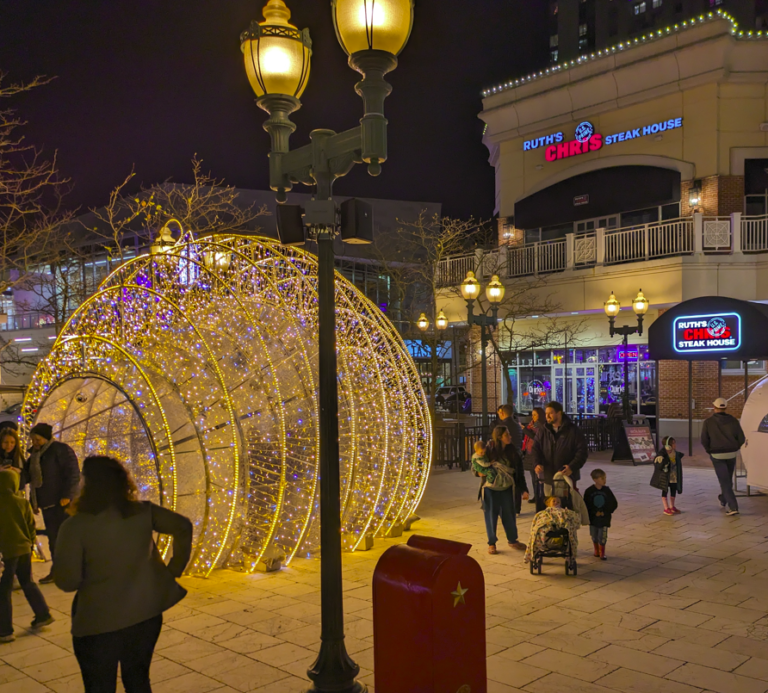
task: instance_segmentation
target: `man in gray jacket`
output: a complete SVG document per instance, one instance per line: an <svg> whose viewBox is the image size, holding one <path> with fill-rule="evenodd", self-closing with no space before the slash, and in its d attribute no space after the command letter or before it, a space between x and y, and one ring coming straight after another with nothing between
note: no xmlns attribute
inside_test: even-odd
<svg viewBox="0 0 768 693"><path fill-rule="evenodd" d="M728 509L726 514L730 516L739 514L738 503L733 488L733 478L735 470L737 453L745 442L745 436L738 420L726 412L727 402L724 398L717 398L714 403L715 413L703 422L701 434L701 442L706 452L710 455L721 489L721 493L718 497L721 507Z"/></svg>

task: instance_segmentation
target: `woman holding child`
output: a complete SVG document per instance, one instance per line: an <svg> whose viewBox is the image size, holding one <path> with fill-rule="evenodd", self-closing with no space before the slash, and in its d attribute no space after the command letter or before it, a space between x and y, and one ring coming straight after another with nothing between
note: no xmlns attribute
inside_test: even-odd
<svg viewBox="0 0 768 693"><path fill-rule="evenodd" d="M497 540L496 529L500 516L509 546L517 550L525 550L525 544L519 543L516 522L515 489L518 484L523 491L523 499L528 499L528 491L520 452L514 444L508 430L505 426L498 426L493 431L492 440L487 446L480 441L476 444L472 462L473 470L476 475L484 479L480 490L485 518L489 549L489 554L497 554L496 544Z"/></svg>

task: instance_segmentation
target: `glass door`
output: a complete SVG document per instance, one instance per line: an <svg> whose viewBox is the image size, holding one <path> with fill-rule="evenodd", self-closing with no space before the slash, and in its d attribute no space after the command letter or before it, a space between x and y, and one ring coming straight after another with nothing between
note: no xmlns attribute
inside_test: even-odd
<svg viewBox="0 0 768 693"><path fill-rule="evenodd" d="M555 366L555 392L557 401L562 403L567 414L585 414L589 415L597 413L597 366L590 365L568 364L566 375L564 366Z"/></svg>

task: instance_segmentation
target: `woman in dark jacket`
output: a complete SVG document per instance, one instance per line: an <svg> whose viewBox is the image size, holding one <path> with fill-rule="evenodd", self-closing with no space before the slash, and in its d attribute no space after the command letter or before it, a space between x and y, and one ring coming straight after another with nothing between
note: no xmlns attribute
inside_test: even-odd
<svg viewBox="0 0 768 693"><path fill-rule="evenodd" d="M523 454L514 443L511 434L502 440L503 432L498 429L507 429L503 424L495 428L492 436L493 445L489 447L489 460L501 462L511 469L515 484L514 494L516 515L521 513L523 495L528 498L529 492L523 462Z"/></svg>
<svg viewBox="0 0 768 693"><path fill-rule="evenodd" d="M483 506L488 537L489 553L496 554L496 528L499 517L501 518L509 546L518 550L525 550L525 545L519 542L516 522L515 489L518 485L520 479L524 485L525 481L520 452L513 443L511 435L505 426L496 426L492 434L492 443L487 446L487 453L489 461L501 463L510 469L515 483L513 487L502 490L495 490L488 488L483 488ZM527 499L527 485L523 496Z"/></svg>
<svg viewBox="0 0 768 693"><path fill-rule="evenodd" d="M0 470L10 470L21 474L24 464L23 456L20 442L17 431L9 427L4 427L0 429Z"/></svg>
<svg viewBox="0 0 768 693"><path fill-rule="evenodd" d="M665 436L662 441L662 446L654 461L654 468L650 485L662 491L663 513L669 515L679 514L680 512L675 505L676 494L682 493L683 477L682 458L684 454L676 450L676 440L671 436ZM671 499L666 498L669 492Z"/></svg>
<svg viewBox="0 0 768 693"><path fill-rule="evenodd" d="M74 506L75 514L62 525L59 535L53 573L56 585L65 592L77 592L72 609L72 633L75 654L80 666L86 693L115 692L118 663L126 693L146 693L151 690L149 674L153 652L162 627L162 613L183 599L187 592L175 580L182 575L191 554L192 524L188 519L166 508L137 500L137 490L127 471L119 461L104 456L93 456L84 460L82 472L84 487ZM173 538L173 556L166 567L154 541L154 533L169 535Z"/></svg>
<svg viewBox="0 0 768 693"><path fill-rule="evenodd" d="M531 453L536 435L539 430L544 427L546 419L544 409L540 407L537 407L532 410L531 420L525 428L525 435L523 443L523 466L524 470L529 472L532 485L532 490L528 503L536 503L535 495L538 487L538 478L535 472L535 462Z"/></svg>

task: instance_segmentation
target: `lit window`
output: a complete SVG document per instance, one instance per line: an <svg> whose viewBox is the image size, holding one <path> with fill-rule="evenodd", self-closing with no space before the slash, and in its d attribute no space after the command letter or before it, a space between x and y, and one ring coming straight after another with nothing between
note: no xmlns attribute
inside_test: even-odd
<svg viewBox="0 0 768 693"><path fill-rule="evenodd" d="M710 7L714 7L722 5L724 2L724 0L710 0Z"/></svg>
<svg viewBox="0 0 768 693"><path fill-rule="evenodd" d="M559 36L557 35L553 35L551 36L550 37L550 48L557 48L559 44Z"/></svg>
<svg viewBox="0 0 768 693"><path fill-rule="evenodd" d="M585 50L589 48L588 41L589 40L585 37L579 39L579 49L580 51Z"/></svg>
<svg viewBox="0 0 768 693"><path fill-rule="evenodd" d="M556 63L558 61L559 51L557 50L552 50L551 53L551 61Z"/></svg>
<svg viewBox="0 0 768 693"><path fill-rule="evenodd" d="M579 35L580 37L585 36L587 35L588 29L588 25L586 24L582 24L580 25L579 26Z"/></svg>
<svg viewBox="0 0 768 693"><path fill-rule="evenodd" d="M642 14L646 12L646 2L641 2L636 4L635 4L633 8L635 13L633 14L638 15Z"/></svg>
<svg viewBox="0 0 768 693"><path fill-rule="evenodd" d="M653 0L652 5L653 8L655 9L661 7L663 3L663 0Z"/></svg>

